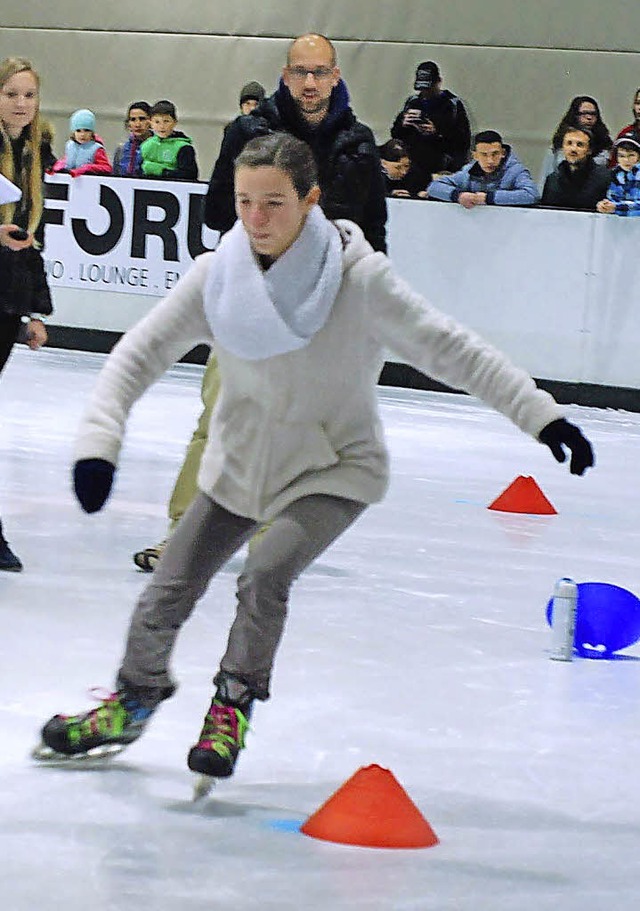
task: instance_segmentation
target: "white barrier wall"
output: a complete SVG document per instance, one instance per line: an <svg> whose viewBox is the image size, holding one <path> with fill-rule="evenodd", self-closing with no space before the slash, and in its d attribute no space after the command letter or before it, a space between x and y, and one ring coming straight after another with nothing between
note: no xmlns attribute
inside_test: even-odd
<svg viewBox="0 0 640 911"><path fill-rule="evenodd" d="M468 211L455 204L389 199L389 249L397 271L434 304L464 322L505 351L533 375L542 379L640 389L640 310L634 297L639 267L640 219L538 209L478 208ZM216 233L201 227L198 207L207 185L91 177L73 179L60 176L48 180L54 199L48 199L45 258L55 301L54 325L123 332L145 313L157 298L170 288L199 252L215 247Z"/></svg>

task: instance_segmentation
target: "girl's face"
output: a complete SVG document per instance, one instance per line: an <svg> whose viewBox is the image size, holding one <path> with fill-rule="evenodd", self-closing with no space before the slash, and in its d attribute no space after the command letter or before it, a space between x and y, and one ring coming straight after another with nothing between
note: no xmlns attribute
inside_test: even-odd
<svg viewBox="0 0 640 911"><path fill-rule="evenodd" d="M35 75L32 71L26 70L15 74L7 79L0 89L0 119L10 137L15 139L21 134L23 129L31 123L37 114L39 102L38 83Z"/></svg>
<svg viewBox="0 0 640 911"><path fill-rule="evenodd" d="M128 128L133 135L139 138L149 132L150 128L150 119L148 114L141 108L133 108L129 113L127 121Z"/></svg>
<svg viewBox="0 0 640 911"><path fill-rule="evenodd" d="M299 198L289 175L280 169L271 166L249 167L245 166L238 169L235 176L235 198L236 212L245 227L252 248L255 253L276 260L293 244L302 230L307 214L320 197L320 189L315 185L305 198Z"/></svg>
<svg viewBox="0 0 640 911"><path fill-rule="evenodd" d="M86 129L79 129L74 131L74 138L77 143L82 144L91 141L94 137L93 131Z"/></svg>
<svg viewBox="0 0 640 911"><path fill-rule="evenodd" d="M634 117L637 122L640 122L640 92L637 92L634 100L633 107L633 111Z"/></svg>

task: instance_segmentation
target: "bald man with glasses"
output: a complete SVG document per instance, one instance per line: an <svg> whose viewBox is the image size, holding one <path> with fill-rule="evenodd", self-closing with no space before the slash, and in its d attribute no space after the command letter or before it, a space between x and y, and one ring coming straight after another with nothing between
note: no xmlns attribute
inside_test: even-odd
<svg viewBox="0 0 640 911"><path fill-rule="evenodd" d="M233 185L235 159L250 139L275 132L287 132L308 143L316 159L321 193L320 205L329 219L346 218L358 224L374 250L386 253L386 228L387 212L384 177L374 136L370 128L358 121L350 106L348 92L337 64L335 49L328 38L317 34L306 34L291 41L277 91L247 115L241 115L226 128L218 159L214 167L205 201L204 220L208 227L224 233L232 227L236 219ZM219 384L216 357L212 354L205 370L201 393L204 407L188 448L169 503L169 536L197 493L197 475L206 440L210 416L218 396ZM152 572L166 545L166 540L133 554L134 564L144 571Z"/></svg>
<svg viewBox="0 0 640 911"><path fill-rule="evenodd" d="M319 182L322 193L320 204L328 218L347 218L357 223L374 249L386 253L386 226L387 214L384 182L375 139L369 127L358 121L349 104L349 95L338 66L334 47L329 39L316 33L297 37L290 45L278 89L249 115L237 118L227 132L214 168L205 203L205 222L210 228L226 232L236 220L233 193L233 165L236 157L249 139L273 132L287 132L308 143L312 148L319 170Z"/></svg>

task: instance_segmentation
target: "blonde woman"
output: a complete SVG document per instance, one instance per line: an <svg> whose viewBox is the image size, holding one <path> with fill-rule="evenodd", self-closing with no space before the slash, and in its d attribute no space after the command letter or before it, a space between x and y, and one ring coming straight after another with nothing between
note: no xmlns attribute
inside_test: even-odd
<svg viewBox="0 0 640 911"><path fill-rule="evenodd" d="M0 174L16 185L22 194L18 202L0 205L0 373L4 367L20 334L33 350L40 347L48 340L43 318L53 311L40 250L43 238L43 173L55 161L51 149L51 132L41 119L39 109L39 77L28 60L12 56L0 62ZM22 563L9 547L3 535L0 521L0 571L22 571Z"/></svg>

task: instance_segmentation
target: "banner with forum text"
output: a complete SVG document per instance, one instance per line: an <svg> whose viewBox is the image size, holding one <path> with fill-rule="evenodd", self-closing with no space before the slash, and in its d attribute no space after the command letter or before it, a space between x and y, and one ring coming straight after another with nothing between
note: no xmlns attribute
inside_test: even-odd
<svg viewBox="0 0 640 911"><path fill-rule="evenodd" d="M218 234L202 225L202 212L207 184L158 180L120 178L89 175L74 178L64 175L46 177L45 233L44 266L52 289L59 287L123 292L160 296L173 286L198 255L217 246Z"/></svg>

